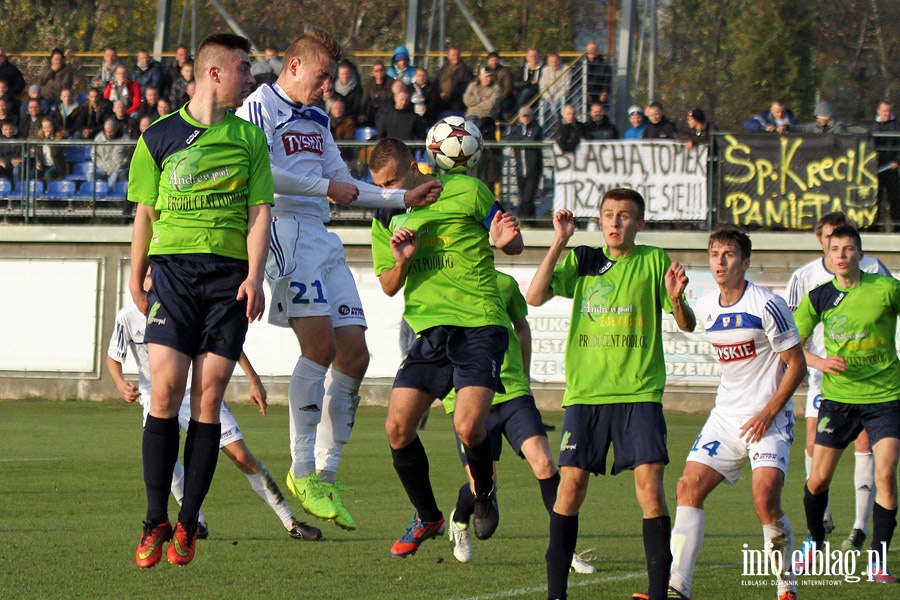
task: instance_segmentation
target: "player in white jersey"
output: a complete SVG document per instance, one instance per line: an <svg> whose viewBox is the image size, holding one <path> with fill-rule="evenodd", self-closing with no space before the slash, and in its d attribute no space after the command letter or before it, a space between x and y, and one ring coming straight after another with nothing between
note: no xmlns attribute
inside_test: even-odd
<svg viewBox="0 0 900 600"><path fill-rule="evenodd" d="M864 429L854 443L855 456L854 483L856 490L856 502L855 519L852 531L842 545L844 551L861 550L868 530L868 522L874 499L874 460L868 435ZM834 274L829 268L824 255L799 268L792 274L787 287L787 302L793 312L803 298L813 289L833 279ZM821 385L822 372L808 366L808 388L805 412L806 426L805 466L807 479L809 478L818 417L818 408L823 398ZM842 212L832 212L823 216L816 225L815 233L824 253L832 231L839 225L853 225ZM865 255L860 262L860 269L865 272L887 276L891 275L886 266L875 257ZM806 346L812 354L826 356L821 322L814 330ZM829 504L825 514L825 527L828 534L834 530L834 523Z"/></svg>
<svg viewBox="0 0 900 600"><path fill-rule="evenodd" d="M342 501L336 476L343 445L348 442L358 403L358 391L370 359L365 339L366 323L363 308L339 238L324 227L330 218L329 199L339 205L404 207L430 204L437 199L441 186L436 180L410 191L378 188L352 179L330 132L328 115L314 105L329 87L342 50L326 31L308 27L285 53L283 70L274 84L260 86L237 111L237 115L262 127L268 139L275 190L271 246L265 275L272 291L268 322L293 329L302 350L289 384L290 425L292 464L287 477L288 486L306 512L352 530L357 526Z"/></svg>
<svg viewBox="0 0 900 600"><path fill-rule="evenodd" d="M780 574L790 570L793 541L792 527L781 507L781 493L788 468L794 421L791 396L803 379L806 365L798 332L785 300L745 279L750 262L751 242L747 235L735 229L722 229L709 236L709 264L719 291L702 297L695 308L698 322L703 324L721 367L721 378L714 409L688 455L683 474L677 485L677 508L671 543L673 558L668 598L689 598L693 571L704 533L704 500L722 481L732 486L739 479L743 465L749 460L752 468L751 496L764 533L766 555L781 560ZM778 577L778 600L796 600L795 578L789 574Z"/></svg>
<svg viewBox="0 0 900 600"><path fill-rule="evenodd" d="M145 420L150 409L151 388L149 356L144 338L147 318L133 304L119 310L107 354L107 367L125 402L139 401L143 409L143 416ZM322 535L320 530L296 519L285 502L283 495L266 467L250 451L243 439L243 435L227 404L223 401L220 413L221 430L220 449L248 479L253 490L266 502L279 518L290 536L296 539L313 540L321 539ZM260 411L265 415L266 403L266 392L259 378L246 356L243 352L238 362L251 381L251 400L260 407ZM179 505L183 496L184 468L178 460L173 473L171 491ZM138 386L124 379L122 366L127 358L129 349L138 367ZM188 384L178 418L180 426L186 431L190 417L190 386ZM202 512L199 516L200 530L198 537L205 538L208 534L208 527Z"/></svg>

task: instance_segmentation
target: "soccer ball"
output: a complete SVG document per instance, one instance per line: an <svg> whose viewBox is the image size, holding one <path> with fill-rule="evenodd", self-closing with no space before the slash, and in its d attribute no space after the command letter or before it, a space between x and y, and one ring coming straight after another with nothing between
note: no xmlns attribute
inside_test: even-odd
<svg viewBox="0 0 900 600"><path fill-rule="evenodd" d="M481 157L483 146L482 134L476 124L458 116L449 116L438 121L429 131L426 138L426 148L435 165L442 171L450 173L462 172L475 165Z"/></svg>

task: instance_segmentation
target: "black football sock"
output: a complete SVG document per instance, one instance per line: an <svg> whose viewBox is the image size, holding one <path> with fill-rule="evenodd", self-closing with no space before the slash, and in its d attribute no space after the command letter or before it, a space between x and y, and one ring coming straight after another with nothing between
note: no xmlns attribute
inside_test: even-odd
<svg viewBox="0 0 900 600"><path fill-rule="evenodd" d="M886 509L876 502L873 507L873 526L872 549L880 554L882 551L882 543L885 543L885 550L889 549L897 523L897 509L890 510ZM887 558L883 555L882 558Z"/></svg>
<svg viewBox="0 0 900 600"><path fill-rule="evenodd" d="M438 508L430 481L428 456L418 435L412 443L403 448L397 449L391 449L394 467L407 494L417 513L420 520L432 522L442 518L442 514Z"/></svg>
<svg viewBox="0 0 900 600"><path fill-rule="evenodd" d="M154 525L168 519L167 509L173 470L177 461L179 445L179 427L177 418L165 419L148 415L145 423L142 442L142 451L143 471L148 505L146 517L146 521Z"/></svg>
<svg viewBox="0 0 900 600"><path fill-rule="evenodd" d="M818 495L813 495L805 484L803 503L805 508L807 527L812 538L819 548L821 548L826 538L826 534L823 521L829 498L829 493L827 488Z"/></svg>
<svg viewBox="0 0 900 600"><path fill-rule="evenodd" d="M488 494L492 491L494 486L493 477L493 459L491 451L490 439L486 436L482 442L473 447L463 445L465 455L468 462L470 471L475 484L475 493L480 495L484 494Z"/></svg>
<svg viewBox="0 0 900 600"><path fill-rule="evenodd" d="M191 526L197 522L198 514L204 499L208 492L215 472L219 453L219 444L221 436L221 424L200 423L192 419L189 424L185 447L184 464L185 472L184 495L179 520L184 526Z"/></svg>
<svg viewBox="0 0 900 600"><path fill-rule="evenodd" d="M468 523L474 511L474 496L471 490L470 484L467 482L460 487L458 494L458 498L453 517L457 523Z"/></svg>
<svg viewBox="0 0 900 600"><path fill-rule="evenodd" d="M578 531L578 515L570 516L561 515L555 512L550 512L550 538L548 547L545 555L547 572L548 592L548 599L565 599L567 595L567 588L568 576L577 541Z"/></svg>
<svg viewBox="0 0 900 600"><path fill-rule="evenodd" d="M556 499L560 478L558 470L554 475L548 478L538 480L539 485L543 502L548 513L552 514Z"/></svg>
<svg viewBox="0 0 900 600"><path fill-rule="evenodd" d="M649 582L648 595L650 600L666 600L671 566L673 558L670 550L671 520L669 516L663 516L643 520L643 537Z"/></svg>

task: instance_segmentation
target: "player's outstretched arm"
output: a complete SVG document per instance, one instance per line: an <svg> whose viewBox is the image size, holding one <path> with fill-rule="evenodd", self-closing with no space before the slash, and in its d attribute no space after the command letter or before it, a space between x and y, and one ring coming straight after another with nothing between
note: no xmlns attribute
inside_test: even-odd
<svg viewBox="0 0 900 600"><path fill-rule="evenodd" d="M405 280L417 249L418 239L415 231L405 228L400 228L391 235L390 243L395 262L394 266L379 275L379 280L385 295L394 296L405 284Z"/></svg>
<svg viewBox="0 0 900 600"><path fill-rule="evenodd" d="M131 403L135 401L139 398L139 391L136 385L125 380L121 363L107 354L106 359L107 368L116 385L122 397L126 402Z"/></svg>
<svg viewBox="0 0 900 600"><path fill-rule="evenodd" d="M490 235L496 247L508 255L519 255L524 249L524 242L519 227L517 218L511 213L502 213L498 211L493 217L490 228Z"/></svg>
<svg viewBox="0 0 900 600"><path fill-rule="evenodd" d="M431 179L411 190L407 190L404 195L404 203L407 208L427 206L437 201L444 185L438 179Z"/></svg>
<svg viewBox="0 0 900 600"><path fill-rule="evenodd" d="M779 354L781 361L787 366L776 390L771 399L761 411L742 425L740 429L740 435L746 442L751 443L757 442L765 435L775 418L782 410L803 380L806 375L806 362L802 346L798 344Z"/></svg>
<svg viewBox="0 0 900 600"><path fill-rule="evenodd" d="M568 209L561 209L554 216L554 238L542 262L534 276L525 297L528 304L534 306L541 306L553 297L551 286L554 269L569 240L574 234L574 215Z"/></svg>
<svg viewBox="0 0 900 600"><path fill-rule="evenodd" d="M258 406L262 415L266 417L267 401L267 392L258 374L250 362L246 354L242 350L238 363L250 382L250 398L252 402Z"/></svg>
<svg viewBox="0 0 900 600"><path fill-rule="evenodd" d="M689 281L684 268L679 262L673 262L670 266L665 276L665 282L667 293L673 305L673 316L678 326L682 331L689 332L694 330L696 326L696 318L693 311L685 300L683 295Z"/></svg>
<svg viewBox="0 0 900 600"><path fill-rule="evenodd" d="M144 279L149 267L148 254L152 231L152 224L160 217L153 207L139 203L136 208L131 246L131 273L129 283L129 288L135 304L142 314L148 314L149 304L147 300L147 293L144 289Z"/></svg>
<svg viewBox="0 0 900 600"><path fill-rule="evenodd" d="M248 207L248 230L247 239L248 261L248 276L240 286L236 298L239 301L247 299L247 308L246 315L249 322L261 319L265 309L265 298L262 286L266 259L270 243L271 232L270 228L271 218L270 204L262 204Z"/></svg>

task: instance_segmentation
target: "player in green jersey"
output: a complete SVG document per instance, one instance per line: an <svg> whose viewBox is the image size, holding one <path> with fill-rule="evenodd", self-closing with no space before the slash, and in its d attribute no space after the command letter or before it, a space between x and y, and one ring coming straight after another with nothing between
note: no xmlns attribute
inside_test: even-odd
<svg viewBox="0 0 900 600"><path fill-rule="evenodd" d="M415 552L424 540L438 536L444 530L444 518L436 503L428 474L428 458L415 427L435 398L442 398L454 387L458 395L453 425L464 447L475 484L474 530L478 539L489 539L498 525L499 515L493 481L493 460L484 424L495 390L500 390L500 367L508 345L507 318L499 293L489 236L505 254L519 254L524 246L514 216L504 212L482 181L461 174L437 175L444 186L439 198L432 206L416 208L392 218L387 229L392 233L387 244L373 240L373 260L383 291L392 296L403 288L405 303L404 317L418 335L396 376L388 410L386 428L392 451L394 466L417 513L406 532L390 549L393 556L406 556ZM407 146L395 139L384 139L373 148L369 164L375 184L381 187L410 189L435 178L421 173Z"/></svg>
<svg viewBox="0 0 900 600"><path fill-rule="evenodd" d="M635 244L636 235L644 225L644 200L640 194L630 189L612 189L605 194L600 205L600 222L606 247L600 248L581 246L570 252L561 265L556 265L575 229L572 212L560 209L554 217L554 239L525 296L530 305L540 306L557 294L574 299L565 357L566 391L563 404L566 408L559 460L561 481L550 523L550 540L546 555L549 598L566 598L569 563L577 542L578 513L586 495L590 474L605 473L609 445L614 447L613 474L633 470L637 497L643 513L643 535L649 578L649 599L665 599L672 558L669 547L671 524L663 484L664 465L668 463L665 423L661 403L666 377L661 333L662 311L672 313L680 330L692 332L697 322L683 295L688 279L681 264L671 262L663 249Z"/></svg>
<svg viewBox="0 0 900 600"><path fill-rule="evenodd" d="M136 306L148 317L144 341L148 343L152 385L151 406L145 424L142 453L148 508L135 562L142 568L152 567L162 559L162 545L172 538L166 554L169 562L183 567L194 558L198 513L209 488L217 462L221 429L219 418L223 395L241 351L249 322L261 318L266 306L262 286L266 254L270 243L269 225L273 186L265 136L259 128L229 113L243 102L255 80L250 73L249 40L232 34L213 34L200 45L195 62L196 90L193 99L178 112L157 121L144 132L134 152L129 179L128 200L138 203L133 231L130 288ZM178 414L192 364L191 415L184 452L186 470L183 502L174 532L168 520L167 507L170 483L179 448ZM154 284L148 294L144 289L144 277L152 263Z"/></svg>
<svg viewBox="0 0 900 600"><path fill-rule="evenodd" d="M812 290L801 301L795 313L795 319L804 345L819 322L823 322L826 358L805 350L807 364L823 373L822 383L823 399L821 403L810 475L804 490L804 504L810 536L801 548L802 556L794 565L796 571L807 570L825 541L823 517L828 501L829 486L842 452L865 429L869 436L874 456L876 495L873 510L873 531L868 580L884 583L897 583L886 563L887 553L897 522L897 467L900 456L900 368L895 341L897 318L900 313L900 282L892 278L863 272L859 269L863 253L860 235L851 225L840 225L833 230L826 249L826 258L835 275L834 279Z"/></svg>

